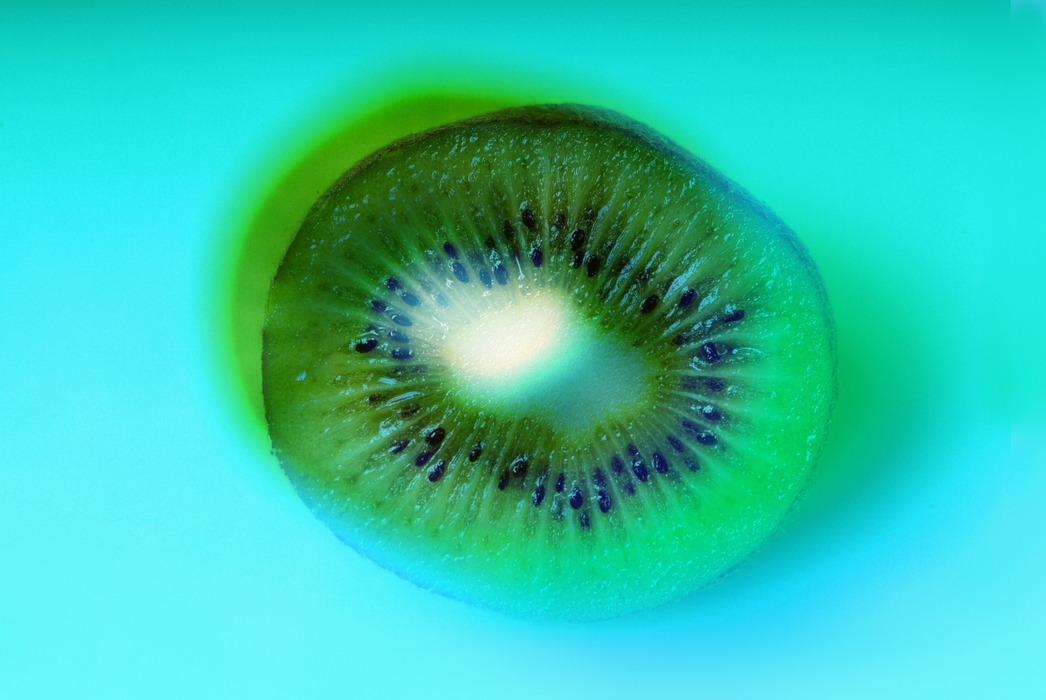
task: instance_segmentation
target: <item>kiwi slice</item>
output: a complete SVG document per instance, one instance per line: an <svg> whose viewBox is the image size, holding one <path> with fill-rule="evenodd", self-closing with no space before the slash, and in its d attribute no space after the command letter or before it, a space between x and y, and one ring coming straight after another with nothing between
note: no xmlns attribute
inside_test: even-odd
<svg viewBox="0 0 1046 700"><path fill-rule="evenodd" d="M610 112L570 104L511 109L452 124L399 141L356 164L319 200L300 228L272 283L263 346L263 386L267 421L276 455L303 499L345 542L408 579L452 597L524 615L580 619L610 617L675 598L715 579L748 556L776 526L806 482L824 439L835 392L834 342L829 308L819 274L794 234L766 208L703 162L642 125Z"/></svg>

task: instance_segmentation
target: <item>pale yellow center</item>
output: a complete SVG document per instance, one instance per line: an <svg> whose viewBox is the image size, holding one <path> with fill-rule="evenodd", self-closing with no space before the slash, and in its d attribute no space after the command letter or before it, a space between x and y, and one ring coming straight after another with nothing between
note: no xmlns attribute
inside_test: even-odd
<svg viewBox="0 0 1046 700"><path fill-rule="evenodd" d="M656 393L653 366L639 351L610 336L591 321L581 318L552 294L536 293L517 298L507 306L484 310L468 324L447 333L444 356L454 370L459 399L482 411L501 416L524 417L547 424L553 431L588 441L594 430L638 415L650 405Z"/></svg>
<svg viewBox="0 0 1046 700"><path fill-rule="evenodd" d="M467 374L481 381L498 383L515 380L542 361L546 361L549 350L562 342L568 325L565 311L548 295L533 295L520 302L486 315L479 321L448 338L447 353L451 363Z"/></svg>

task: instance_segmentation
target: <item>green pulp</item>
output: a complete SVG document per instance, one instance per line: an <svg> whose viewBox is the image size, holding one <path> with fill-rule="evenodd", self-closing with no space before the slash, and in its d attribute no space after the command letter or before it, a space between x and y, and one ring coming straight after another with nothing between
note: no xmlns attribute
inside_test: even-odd
<svg viewBox="0 0 1046 700"><path fill-rule="evenodd" d="M794 235L758 203L703 164L639 126L584 109L520 110L404 142L361 163L315 206L288 253L273 286L265 338L264 390L268 423L277 455L302 496L344 540L407 578L455 597L528 615L586 618L611 616L674 598L715 578L758 546L792 503L819 453L834 395L834 359L830 320L818 275ZM569 431L555 419L572 399L540 405L541 393L571 392L577 353L601 347L590 328L617 344L592 363L628 362L634 371L633 401L589 408ZM478 328L542 299L551 304L516 333L471 356ZM535 335L540 343L493 372L519 371L503 391L483 391L484 363ZM541 340L548 324L574 329L573 313L583 320L581 338ZM584 261L575 257L573 238L584 231ZM628 454L634 479L612 461ZM612 393L630 382L627 375L607 383Z"/></svg>

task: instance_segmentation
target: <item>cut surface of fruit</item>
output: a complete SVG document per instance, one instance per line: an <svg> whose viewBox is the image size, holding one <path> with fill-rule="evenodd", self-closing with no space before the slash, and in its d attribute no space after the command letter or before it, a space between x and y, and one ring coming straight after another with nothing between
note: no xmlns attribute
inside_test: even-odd
<svg viewBox="0 0 1046 700"><path fill-rule="evenodd" d="M276 454L303 499L344 541L410 580L456 598L523 615L581 619L610 617L673 599L713 580L755 550L783 517L808 479L825 436L835 392L835 360L830 313L819 275L795 235L762 205L696 158L639 124L600 109L563 105L512 109L434 129L396 143L361 161L325 194L305 220L273 281L263 344L263 384L267 421Z"/></svg>

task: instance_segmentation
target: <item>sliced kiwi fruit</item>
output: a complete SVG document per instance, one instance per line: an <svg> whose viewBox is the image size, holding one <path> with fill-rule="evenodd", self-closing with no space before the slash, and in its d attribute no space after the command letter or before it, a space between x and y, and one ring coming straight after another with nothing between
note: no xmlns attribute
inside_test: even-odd
<svg viewBox="0 0 1046 700"><path fill-rule="evenodd" d="M590 619L614 616L673 599L718 578L752 553L780 521L806 483L824 440L835 393L835 359L831 315L821 280L805 248L780 220L742 189L667 139L616 113L573 104L510 109L448 125L394 143L356 164L320 199L304 221L272 282L263 342L263 386L266 416L275 453L303 499L345 542L409 580L452 597L527 616Z"/></svg>

